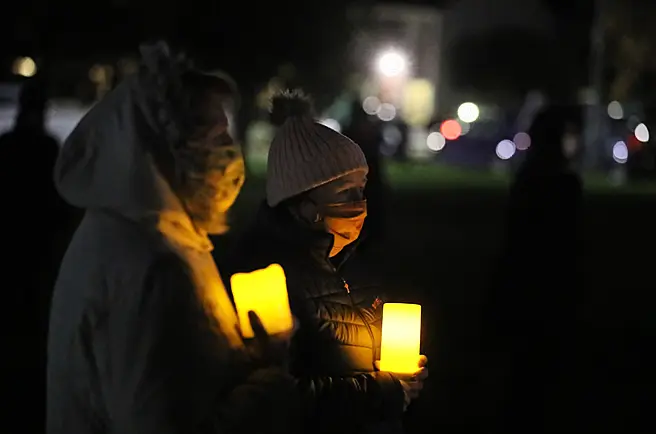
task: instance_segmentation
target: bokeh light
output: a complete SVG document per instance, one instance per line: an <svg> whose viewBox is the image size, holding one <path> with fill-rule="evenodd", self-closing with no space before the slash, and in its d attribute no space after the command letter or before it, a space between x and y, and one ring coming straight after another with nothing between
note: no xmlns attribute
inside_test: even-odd
<svg viewBox="0 0 656 434"><path fill-rule="evenodd" d="M614 144L612 151L612 156L615 162L622 164L626 163L628 159L629 153L627 145L624 141L619 141Z"/></svg>
<svg viewBox="0 0 656 434"><path fill-rule="evenodd" d="M522 132L518 132L514 137L512 141L513 141L517 150L522 151L526 150L530 147L531 143L531 138L528 133Z"/></svg>
<svg viewBox="0 0 656 434"><path fill-rule="evenodd" d="M440 131L444 138L448 140L456 140L462 133L462 128L459 122L455 120L451 119L443 122L440 127Z"/></svg>
<svg viewBox="0 0 656 434"><path fill-rule="evenodd" d="M607 111L609 117L613 119L618 120L622 119L624 117L624 113L622 105L617 101L613 101L608 104Z"/></svg>
<svg viewBox="0 0 656 434"><path fill-rule="evenodd" d="M396 108L392 104L386 103L382 103L377 113L378 118L382 121L388 122L393 120L396 116Z"/></svg>
<svg viewBox="0 0 656 434"><path fill-rule="evenodd" d="M444 136L439 132L431 132L428 136L426 142L428 149L435 152L439 152L444 148L446 144L446 140Z"/></svg>
<svg viewBox="0 0 656 434"><path fill-rule="evenodd" d="M469 102L465 102L458 107L457 114L458 118L464 122L470 123L475 122L478 118L480 114L479 108L476 104Z"/></svg>
<svg viewBox="0 0 656 434"><path fill-rule="evenodd" d="M19 75L25 77L31 77L35 75L37 71L37 67L35 62L32 58L28 57L22 57L15 60L12 66L12 71L15 75Z"/></svg>
<svg viewBox="0 0 656 434"><path fill-rule="evenodd" d="M503 160L507 160L511 158L515 154L516 150L516 146L514 142L506 139L499 142L496 148L496 153L497 157Z"/></svg>
<svg viewBox="0 0 656 434"><path fill-rule="evenodd" d="M406 71L407 63L405 57L397 51L391 50L384 53L379 57L378 62L378 69L381 74L388 77L394 77L402 74Z"/></svg>
<svg viewBox="0 0 656 434"><path fill-rule="evenodd" d="M645 143L649 141L650 135L649 130L645 124L644 123L640 123L640 124L636 126L634 133L635 137L641 142Z"/></svg>
<svg viewBox="0 0 656 434"><path fill-rule="evenodd" d="M375 96L367 96L363 101L362 105L363 111L369 115L373 115L377 114L380 109L381 105L381 101Z"/></svg>

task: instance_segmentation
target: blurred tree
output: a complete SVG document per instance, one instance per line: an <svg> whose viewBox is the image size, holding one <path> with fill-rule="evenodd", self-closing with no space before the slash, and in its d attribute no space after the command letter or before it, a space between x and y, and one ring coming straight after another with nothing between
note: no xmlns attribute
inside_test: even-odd
<svg viewBox="0 0 656 434"><path fill-rule="evenodd" d="M296 70L295 81L313 95L316 107L320 110L326 108L343 90L346 86L351 68L349 62L350 58L348 48L354 30L348 19L347 12L348 0L335 0L325 7L317 7L311 2L302 2L304 11L301 15L303 20L294 39L294 52L292 57Z"/></svg>
<svg viewBox="0 0 656 434"><path fill-rule="evenodd" d="M626 100L640 95L641 99L656 97L652 86L648 84L651 78L656 71L656 20L656 2L652 0L612 0L605 2L605 8L603 12L610 76L609 95L611 99Z"/></svg>
<svg viewBox="0 0 656 434"><path fill-rule="evenodd" d="M510 28L506 27L460 39L448 49L445 58L451 59L449 76L453 78L453 85L460 89L473 89L488 96L513 95L523 95L531 89L546 89L560 83L560 75L564 73L559 60L559 50L554 41L521 28Z"/></svg>
<svg viewBox="0 0 656 434"><path fill-rule="evenodd" d="M558 56L560 67L566 71L560 76L561 84L555 97L572 101L576 99L580 89L588 83L590 70L589 55L591 51L590 42L591 27L593 23L595 0L542 0L543 4L552 13L558 48Z"/></svg>
<svg viewBox="0 0 656 434"><path fill-rule="evenodd" d="M303 17L303 27L299 27L294 42L296 46L295 63L298 72L297 81L313 95L317 109L324 109L331 105L339 95L351 88L352 74L356 71L350 49L354 34L358 30L349 14L356 7L366 8L383 2L373 0L334 0L325 7L316 7L315 2L300 2L303 12L298 15ZM446 8L459 0L404 0L403 5L428 6L438 8Z"/></svg>

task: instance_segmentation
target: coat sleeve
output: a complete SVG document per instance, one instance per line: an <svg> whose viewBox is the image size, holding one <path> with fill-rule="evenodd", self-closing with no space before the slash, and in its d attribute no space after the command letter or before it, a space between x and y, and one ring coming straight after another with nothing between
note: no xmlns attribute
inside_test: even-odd
<svg viewBox="0 0 656 434"><path fill-rule="evenodd" d="M403 414L404 396L402 388L398 380L388 373L377 372L369 374L363 374L346 377L313 377L299 378L297 383L304 405L305 423L310 425L313 432L339 432L343 430L344 423L354 423L358 426L367 426L386 420L400 420Z"/></svg>
<svg viewBox="0 0 656 434"><path fill-rule="evenodd" d="M111 381L106 382L106 402L114 431L128 434L235 433L264 433L293 432L291 414L297 411L295 407L297 392L294 380L283 370L275 368L252 370L231 363L232 353L219 333L210 323L195 295L195 291L184 265L176 256L171 255L154 263L140 287L129 288L135 293L116 303L123 305L114 310L116 317L109 320L109 345Z"/></svg>

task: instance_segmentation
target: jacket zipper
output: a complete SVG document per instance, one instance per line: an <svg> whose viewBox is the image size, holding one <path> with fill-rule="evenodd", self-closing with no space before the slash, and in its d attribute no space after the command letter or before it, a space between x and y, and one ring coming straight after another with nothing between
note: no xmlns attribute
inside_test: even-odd
<svg viewBox="0 0 656 434"><path fill-rule="evenodd" d="M345 290L349 298L351 304L353 308L358 314L366 328L370 337L372 344L372 366L376 367L375 366L376 358L377 354L375 338L372 330L361 310L355 303L352 297L350 288L348 284L344 278L341 278Z"/></svg>

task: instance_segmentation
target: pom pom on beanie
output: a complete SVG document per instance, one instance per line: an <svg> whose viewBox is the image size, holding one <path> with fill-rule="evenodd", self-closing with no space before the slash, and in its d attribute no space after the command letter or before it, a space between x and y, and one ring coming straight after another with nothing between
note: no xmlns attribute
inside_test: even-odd
<svg viewBox="0 0 656 434"><path fill-rule="evenodd" d="M311 99L305 93L298 89L291 90L287 89L277 94L271 99L270 118L272 123L277 126L282 126L289 118L300 118L313 119L313 108Z"/></svg>

